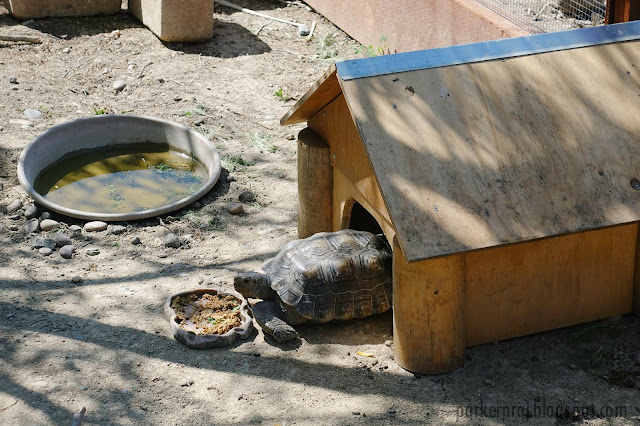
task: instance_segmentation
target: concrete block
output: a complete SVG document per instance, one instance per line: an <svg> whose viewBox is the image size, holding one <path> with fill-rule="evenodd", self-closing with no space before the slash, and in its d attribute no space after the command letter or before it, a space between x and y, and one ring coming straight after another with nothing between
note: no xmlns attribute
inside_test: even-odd
<svg viewBox="0 0 640 426"><path fill-rule="evenodd" d="M105 15L117 13L121 8L122 0L4 0L5 6L14 17L18 19L25 19L51 17L78 16L101 15Z"/></svg>
<svg viewBox="0 0 640 426"><path fill-rule="evenodd" d="M129 11L141 21L162 40L168 42L186 42L205 41L213 36L213 23L214 4L213 0L128 0Z"/></svg>

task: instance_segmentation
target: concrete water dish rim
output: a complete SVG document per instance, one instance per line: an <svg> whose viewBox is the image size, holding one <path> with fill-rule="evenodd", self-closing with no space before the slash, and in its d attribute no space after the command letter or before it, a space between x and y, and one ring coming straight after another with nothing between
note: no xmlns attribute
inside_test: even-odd
<svg viewBox="0 0 640 426"><path fill-rule="evenodd" d="M208 193L216 184L221 173L221 163L219 154L207 138L184 125L163 119L136 115L105 115L93 117L85 117L65 122L50 128L28 143L22 152L18 162L18 178L20 183L30 197L43 207L64 215L80 219L112 221L123 221L144 219L157 216L177 210L193 203ZM111 213L87 212L70 208L50 201L35 191L33 184L26 176L24 165L27 155L37 155L37 149L40 144L54 133L66 127L71 128L80 124L94 121L98 122L107 120L116 121L146 121L183 131L205 148L208 158L195 157L211 172L206 183L198 190L189 196L177 201L154 209L150 209L138 212L118 213ZM166 143L172 148L172 143L166 141L146 141L151 142ZM83 146L76 146L77 150L82 150ZM122 145L129 143L138 143L122 141Z"/></svg>
<svg viewBox="0 0 640 426"><path fill-rule="evenodd" d="M254 329L253 324L253 319L249 313L249 307L247 299L237 292L232 290L225 290L218 288L202 288L193 290L180 292L173 294L166 299L164 306L164 311L165 315L169 321L172 334L177 341L192 349L206 349L224 346L229 346L239 339L246 339L250 336ZM205 294L224 295L230 295L241 301L240 310L242 321L241 325L233 328L224 334L200 335L182 329L175 320L177 316L174 309L171 307L171 303L177 296L187 296L192 294L196 294L200 296Z"/></svg>

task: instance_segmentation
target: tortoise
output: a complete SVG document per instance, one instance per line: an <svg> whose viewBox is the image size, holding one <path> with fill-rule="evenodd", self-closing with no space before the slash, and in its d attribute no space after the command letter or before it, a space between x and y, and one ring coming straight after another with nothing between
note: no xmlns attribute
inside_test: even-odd
<svg viewBox="0 0 640 426"><path fill-rule="evenodd" d="M305 239L295 240L285 245L276 257L265 263L262 268L265 274L254 272L241 272L234 277L234 288L245 297L263 299L252 306L254 317L263 330L278 342L296 339L298 334L292 325L308 322L323 323L328 321L361 318L389 310L391 306L392 286L392 251L384 235L348 229L332 233L319 233Z"/></svg>

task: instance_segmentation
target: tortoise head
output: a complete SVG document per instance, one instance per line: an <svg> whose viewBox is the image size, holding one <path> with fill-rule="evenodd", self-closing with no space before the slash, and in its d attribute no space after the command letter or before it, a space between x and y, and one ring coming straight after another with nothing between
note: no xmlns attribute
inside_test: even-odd
<svg viewBox="0 0 640 426"><path fill-rule="evenodd" d="M391 248L384 234L379 234L373 236L367 245L367 246L380 251L387 251L391 254Z"/></svg>
<svg viewBox="0 0 640 426"><path fill-rule="evenodd" d="M268 275L256 272L240 272L234 278L234 288L245 297L250 298L254 298L266 300L274 298L275 293L270 286L270 279Z"/></svg>

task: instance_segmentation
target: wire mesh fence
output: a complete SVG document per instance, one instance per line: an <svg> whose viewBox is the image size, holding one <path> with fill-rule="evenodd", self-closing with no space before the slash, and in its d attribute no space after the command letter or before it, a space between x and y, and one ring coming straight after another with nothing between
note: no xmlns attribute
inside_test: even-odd
<svg viewBox="0 0 640 426"><path fill-rule="evenodd" d="M533 33L552 32L605 24L606 0L476 0L481 4L497 13L519 26Z"/></svg>

